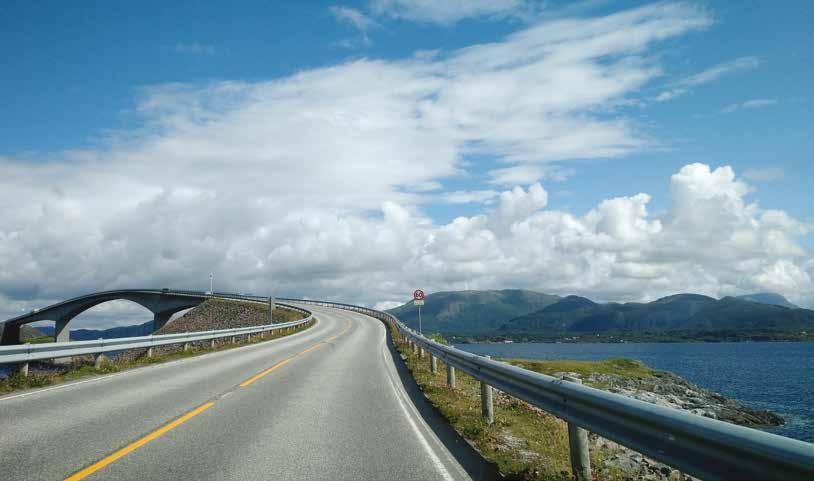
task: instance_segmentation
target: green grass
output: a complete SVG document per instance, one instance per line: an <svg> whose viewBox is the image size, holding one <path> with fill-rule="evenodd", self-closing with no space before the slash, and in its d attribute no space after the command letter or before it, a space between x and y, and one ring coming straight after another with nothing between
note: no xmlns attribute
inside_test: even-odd
<svg viewBox="0 0 814 481"><path fill-rule="evenodd" d="M24 342L34 344L50 343L55 342L54 336L43 335L24 339Z"/></svg>
<svg viewBox="0 0 814 481"><path fill-rule="evenodd" d="M446 384L446 369L439 360L439 371L434 374L430 371L428 357L421 359L404 344L396 343L407 365L424 394L454 429L488 460L496 464L499 470L508 480L572 480L570 465L567 425L564 421L515 398L496 392L494 399L494 424L488 425L481 419L480 382L468 375L456 370L456 388L450 389ZM579 373L586 377L591 371L633 377L647 376L651 369L634 360L616 359L598 362L566 361L540 361L513 359L509 363L547 374L564 371ZM591 456L595 480L627 479L616 469L603 468L602 461L613 454L609 448L592 449Z"/></svg>
<svg viewBox="0 0 814 481"><path fill-rule="evenodd" d="M14 373L5 378L0 380L0 395L15 391L52 385L87 377L113 373L159 363L197 356L202 354L232 349L237 347L260 343L290 335L312 326L316 323L312 319L301 328L291 333L276 332L262 339L255 335L251 341L241 340L236 344L232 344L224 339L214 348L199 346L194 346L188 351L180 350L165 354L155 355L149 359L145 354L133 360L109 360L101 364L100 368L95 368L92 362L86 362L74 365L62 373L49 375L33 374L25 377L18 373Z"/></svg>
<svg viewBox="0 0 814 481"><path fill-rule="evenodd" d="M550 360L506 359L501 360L510 364L543 374L550 375L560 372L571 372L580 374L581 378L585 381L592 373L613 375L626 378L643 379L653 376L653 370L637 360L620 358L598 361ZM586 381L586 385L601 388L601 383L593 383Z"/></svg>

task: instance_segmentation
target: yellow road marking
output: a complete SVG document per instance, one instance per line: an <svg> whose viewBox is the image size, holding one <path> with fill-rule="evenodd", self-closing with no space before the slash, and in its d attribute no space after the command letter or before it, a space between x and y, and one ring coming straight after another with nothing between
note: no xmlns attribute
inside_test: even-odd
<svg viewBox="0 0 814 481"><path fill-rule="evenodd" d="M144 445L157 438L213 406L214 402L207 402L177 419L156 430L135 442L117 451L103 459L65 479L65 481L78 481L83 479Z"/></svg>
<svg viewBox="0 0 814 481"><path fill-rule="evenodd" d="M144 445L166 433L183 423L213 406L215 402L208 402L169 423L138 440L106 457L94 464L80 471L65 479L64 481L79 481L87 477ZM318 343L301 352L278 363L241 383L239 387L246 387L278 368L289 362L295 358L321 346L345 334L350 328L352 324L348 319L348 325L342 332L326 340Z"/></svg>
<svg viewBox="0 0 814 481"><path fill-rule="evenodd" d="M297 357L305 354L345 334L350 328L352 323L349 319L348 322L347 327L337 335L331 337L324 341L321 341L314 345L290 357L283 360L269 368L251 377L239 384L239 387L246 387L253 383L285 364Z"/></svg>
<svg viewBox="0 0 814 481"><path fill-rule="evenodd" d="M241 387L245 387L253 383L271 372L281 366L291 361L294 357L290 357L276 364L262 372L242 382L239 386Z"/></svg>

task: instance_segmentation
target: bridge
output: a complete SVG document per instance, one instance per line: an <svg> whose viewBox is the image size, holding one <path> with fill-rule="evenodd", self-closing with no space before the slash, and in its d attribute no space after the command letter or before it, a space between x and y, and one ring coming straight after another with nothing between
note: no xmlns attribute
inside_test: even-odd
<svg viewBox="0 0 814 481"><path fill-rule="evenodd" d="M115 290L100 292L71 299L4 321L0 345L21 344L20 327L26 324L42 321L55 321L55 339L59 342L65 342L69 340L69 323L80 314L98 305L115 300L127 300L143 306L153 313L153 330L157 331L166 324L173 314L198 305L208 298L207 294L194 291L171 291L167 289L151 290L130 289L126 290Z"/></svg>
<svg viewBox="0 0 814 481"><path fill-rule="evenodd" d="M494 479L498 476L427 404L393 346L399 343L421 353L434 369L443 361L454 384L455 369L468 373L480 381L484 417L490 416L493 387L563 418L573 427L572 464L578 478L590 475L585 444L580 444L579 433L587 429L703 479L814 479L814 445L665 408L542 375L441 345L409 329L389 314L353 305L281 298L286 303L312 312L318 321L313 327L280 339L153 366L0 397L0 475L9 480L273 479L312 480L372 479L441 480ZM156 313L167 312L187 302L203 302L207 294L176 291L145 290L98 293L98 300L141 291L145 307ZM7 321L21 326L41 314L70 313L93 302L90 295ZM259 302L268 298L218 294L214 296Z"/></svg>

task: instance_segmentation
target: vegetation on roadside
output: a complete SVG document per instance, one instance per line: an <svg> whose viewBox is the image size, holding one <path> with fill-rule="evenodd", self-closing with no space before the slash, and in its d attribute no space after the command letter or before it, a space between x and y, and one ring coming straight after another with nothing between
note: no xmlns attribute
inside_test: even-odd
<svg viewBox="0 0 814 481"><path fill-rule="evenodd" d="M447 387L445 369L440 359L438 372L434 374L430 371L428 357L422 359L403 344L396 344L420 388L428 399L456 431L488 460L495 463L505 478L515 480L571 480L567 424L562 420L515 398L496 392L494 398L494 423L490 426L483 421L481 413L479 381L460 371L456 371L456 388ZM616 359L598 362L564 361L535 361L512 359L510 363L543 373L550 374L561 371L582 373L601 372L631 377L647 376L651 369L634 360ZM603 460L614 454L611 448L592 449L591 455L594 477L598 480L623 479L623 475L617 468L604 466Z"/></svg>
<svg viewBox="0 0 814 481"><path fill-rule="evenodd" d="M244 337L233 345L230 338L224 338L213 348L209 348L209 342L199 343L192 343L190 351L183 351L182 345L174 346L178 349L172 352L164 353L156 352L153 357L147 357L146 353L134 359L129 359L125 357L109 359L101 364L99 368L95 368L92 357L86 356L81 357L63 371L45 374L38 372L32 365L32 371L29 376L23 376L19 373L14 373L0 380L0 394L25 389L48 386L87 377L113 373L154 364L176 360L263 342L288 336L314 325L315 320L311 320L298 330L291 333L284 333L279 330L262 338L258 335L254 335L250 341Z"/></svg>

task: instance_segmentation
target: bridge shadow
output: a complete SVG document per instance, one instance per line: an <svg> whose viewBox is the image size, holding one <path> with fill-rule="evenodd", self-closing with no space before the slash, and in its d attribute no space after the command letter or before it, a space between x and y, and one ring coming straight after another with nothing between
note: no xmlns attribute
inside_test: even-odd
<svg viewBox="0 0 814 481"><path fill-rule="evenodd" d="M387 346L401 381L408 395L421 416L440 441L474 481L480 481L503 480L496 466L486 460L452 428L437 409L426 399L394 344L390 330L385 324L387 335Z"/></svg>

